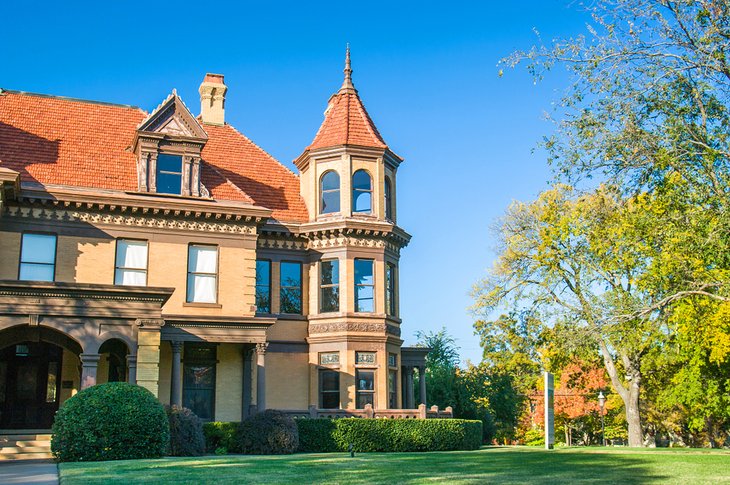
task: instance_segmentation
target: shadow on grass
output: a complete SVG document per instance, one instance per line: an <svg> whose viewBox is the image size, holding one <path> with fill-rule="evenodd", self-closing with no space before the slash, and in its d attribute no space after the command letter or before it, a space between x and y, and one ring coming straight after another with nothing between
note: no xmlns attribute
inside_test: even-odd
<svg viewBox="0 0 730 485"><path fill-rule="evenodd" d="M443 482L448 483L649 483L714 483L725 478L723 470L727 455L689 455L636 453L629 450L622 452L585 452L571 449L550 451L520 448L486 448L478 451L430 453L377 453L359 454L354 458L339 453L323 454L303 454L284 456L236 456L164 459L95 463L61 464L62 483L148 483L152 482L199 483L345 483L350 484Z"/></svg>

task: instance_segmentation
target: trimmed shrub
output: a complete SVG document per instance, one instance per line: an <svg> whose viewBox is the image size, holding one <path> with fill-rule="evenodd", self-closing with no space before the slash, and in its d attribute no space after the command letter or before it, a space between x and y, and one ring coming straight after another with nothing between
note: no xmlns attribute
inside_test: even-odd
<svg viewBox="0 0 730 485"><path fill-rule="evenodd" d="M299 452L333 452L338 451L337 444L334 439L335 424L336 420L332 419L321 418L319 419L296 419L295 421L298 428L299 436Z"/></svg>
<svg viewBox="0 0 730 485"><path fill-rule="evenodd" d="M300 434L300 451L315 452L340 451L348 451L350 443L354 446L354 450L360 452L406 452L429 451L472 450L480 448L482 435L482 422L477 420L443 419L375 419L345 418L332 420L322 418L318 419L296 419Z"/></svg>
<svg viewBox="0 0 730 485"><path fill-rule="evenodd" d="M174 405L172 406L166 406L165 410L168 417L170 429L170 435L169 456L202 456L205 452L205 438L201 421L190 409Z"/></svg>
<svg viewBox="0 0 730 485"><path fill-rule="evenodd" d="M299 446L299 435L297 425L291 417L281 411L267 410L244 420L239 427L237 435L237 440L240 447L240 452L246 454L290 454L296 452Z"/></svg>
<svg viewBox="0 0 730 485"><path fill-rule="evenodd" d="M170 443L169 423L163 407L154 395L145 388L122 382L113 382L90 387L81 391L66 401L56 415L52 431L51 449L55 457L60 461L91 461L154 458L163 457Z"/></svg>
<svg viewBox="0 0 730 485"><path fill-rule="evenodd" d="M240 453L240 448L237 442L237 434L240 422L209 422L203 424L203 430L205 441L206 451L210 453L222 454L229 453Z"/></svg>

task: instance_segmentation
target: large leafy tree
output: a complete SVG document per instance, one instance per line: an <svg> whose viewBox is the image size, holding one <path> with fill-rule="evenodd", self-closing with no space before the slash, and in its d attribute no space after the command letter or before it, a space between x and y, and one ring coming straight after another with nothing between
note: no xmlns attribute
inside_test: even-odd
<svg viewBox="0 0 730 485"><path fill-rule="evenodd" d="M509 66L524 64L538 80L557 67L566 69L572 79L556 113L556 132L544 141L558 181L587 188L588 195L561 196L561 189L550 190L534 203L511 208L503 228L505 247L499 269L504 282L510 277L539 290L536 302L563 312L558 318L581 334L600 347L612 383L626 404L630 444L639 445L641 425L638 402L647 366L651 367L652 383L663 385L649 401L661 392L663 405L679 409L692 427L717 427L717 420L726 419L728 380L723 374L729 362L730 248L730 60L730 3L725 0L672 1L664 0L600 0L590 5L593 20L586 35L543 43L503 60ZM656 379L662 352L670 347L676 356L672 361L673 377ZM485 308L500 300L498 280L483 286ZM591 195L590 178L599 178L616 192L605 198L606 188ZM536 243L531 249L538 261L518 257L526 241ZM573 217L551 216L548 209L552 203ZM502 295L523 293L524 287L506 286ZM601 221L599 200L604 199L608 224ZM514 228L526 218L534 224L526 224L524 235Z"/></svg>

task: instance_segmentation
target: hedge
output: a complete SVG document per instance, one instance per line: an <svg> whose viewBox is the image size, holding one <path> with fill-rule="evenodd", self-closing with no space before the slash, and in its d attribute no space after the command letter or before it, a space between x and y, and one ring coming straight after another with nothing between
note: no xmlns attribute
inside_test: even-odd
<svg viewBox="0 0 730 485"><path fill-rule="evenodd" d="M60 461L93 461L150 458L158 458L165 454L170 443L170 436L168 418L162 406L155 396L145 388L122 382L114 382L88 387L65 401L57 413L53 424L51 446L54 456Z"/></svg>
<svg viewBox="0 0 730 485"><path fill-rule="evenodd" d="M443 419L373 419L351 418L334 419L321 418L317 419L296 419L300 436L300 451L307 452L348 451L351 443L357 452L408 452L431 451L472 450L480 448L482 435L482 422L477 420Z"/></svg>
<svg viewBox="0 0 730 485"><path fill-rule="evenodd" d="M205 452L205 442L201 420L188 408L172 405L174 406L164 406L169 420L170 432L170 443L168 455L172 456L202 456Z"/></svg>
<svg viewBox="0 0 730 485"><path fill-rule="evenodd" d="M237 441L237 434L240 423L236 422L208 422L203 424L203 432L205 437L206 451L210 453L240 453L240 447Z"/></svg>

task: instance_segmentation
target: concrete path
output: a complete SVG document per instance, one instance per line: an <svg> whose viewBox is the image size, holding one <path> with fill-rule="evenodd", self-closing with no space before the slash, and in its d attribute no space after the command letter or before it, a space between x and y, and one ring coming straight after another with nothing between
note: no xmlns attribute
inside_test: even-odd
<svg viewBox="0 0 730 485"><path fill-rule="evenodd" d="M12 461L0 462L0 484L7 485L31 484L34 485L58 485L59 481L57 463L47 460L20 460Z"/></svg>

